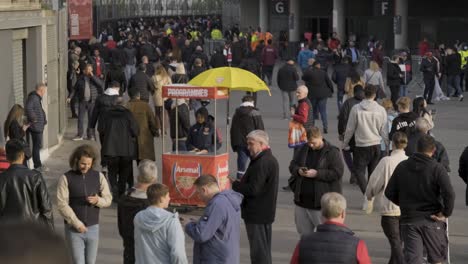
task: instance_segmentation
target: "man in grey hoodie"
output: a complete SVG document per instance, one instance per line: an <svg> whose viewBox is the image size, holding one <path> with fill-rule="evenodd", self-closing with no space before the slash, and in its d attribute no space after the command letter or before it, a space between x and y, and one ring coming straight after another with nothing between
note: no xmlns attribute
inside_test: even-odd
<svg viewBox="0 0 468 264"><path fill-rule="evenodd" d="M355 147L353 151L354 157L353 163L357 182L362 193L365 194L367 185L367 180L365 176L366 169L367 167L368 177L370 176L380 160L380 143L382 139L388 147L388 135L387 114L384 108L375 101L377 87L373 85L367 85L365 89L365 98L362 102L355 106L351 110L346 128L343 145L343 149L349 149L349 143L354 134L355 142ZM367 199L364 195L364 201L363 210L367 210Z"/></svg>
<svg viewBox="0 0 468 264"><path fill-rule="evenodd" d="M188 264L185 249L185 239L182 227L177 213L171 213L164 209L168 207L170 199L168 187L162 184L154 184L147 188L147 196L150 206L136 215L134 221L135 254L136 264Z"/></svg>
<svg viewBox="0 0 468 264"><path fill-rule="evenodd" d="M196 187L198 196L207 204L203 215L197 222L193 221L189 222L185 227L186 234L194 240L193 261L194 264L210 263L239 264L240 251L239 247L240 241L240 229L241 209L240 205L243 197L240 193L235 192L231 190L220 191L218 183L215 177L211 175L202 175L193 183Z"/></svg>

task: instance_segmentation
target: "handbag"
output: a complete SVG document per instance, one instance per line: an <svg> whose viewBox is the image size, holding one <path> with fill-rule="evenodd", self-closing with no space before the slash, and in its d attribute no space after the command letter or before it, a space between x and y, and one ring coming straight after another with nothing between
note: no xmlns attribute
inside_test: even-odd
<svg viewBox="0 0 468 264"><path fill-rule="evenodd" d="M289 148L294 148L299 147L307 143L307 135L306 130L302 124L294 120L293 120L289 122L288 145Z"/></svg>

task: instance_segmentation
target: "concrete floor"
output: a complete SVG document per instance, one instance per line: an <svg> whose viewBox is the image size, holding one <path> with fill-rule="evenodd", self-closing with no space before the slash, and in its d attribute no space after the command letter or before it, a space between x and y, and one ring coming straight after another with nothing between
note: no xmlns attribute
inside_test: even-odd
<svg viewBox="0 0 468 264"><path fill-rule="evenodd" d="M434 133L437 139L445 145L449 154L451 163L451 180L457 194L454 213L450 220L450 250L452 263L468 263L468 231L466 227L468 223L468 211L465 205L465 190L466 186L458 176L458 158L468 142L466 138L468 134L468 119L465 115L468 111L468 102L446 101L437 103L430 108L437 108ZM362 196L357 186L353 186L348 183L350 173L346 171L343 178L344 194L348 201L348 212L347 225L361 238L365 240L368 246L373 263L388 263L390 251L388 243L380 227L380 217L377 212L367 216L360 208L362 201ZM273 85L271 98L265 93L260 93L258 106L262 113L267 132L270 134L272 151L280 163L280 186L286 185L289 176L288 167L292 152L287 147L288 121L282 119L281 95L277 87ZM294 220L294 206L292 200L292 193L279 191L278 197L276 221L273 225L273 237L272 254L274 263L288 263L299 237L296 231ZM103 264L122 263L122 242L117 231L116 206L101 211L100 228L100 245L97 263ZM71 141L76 132L76 122L72 120L63 143L51 156L45 163L51 170L46 177L52 195L55 196L56 183L59 175L68 170L68 158L73 148L82 143ZM336 97L329 98L328 107L329 133L325 138L340 147L337 132L337 114ZM242 223L241 233L241 263L249 263L249 249L244 227ZM243 93L239 92L234 92L231 98L231 116ZM157 150L158 166L161 166L162 139L157 139L155 143ZM63 220L55 210L56 230L63 233ZM231 170L231 175L235 175L236 165L235 160L236 156L231 152L230 166ZM192 250L192 242L187 236L186 241L187 254L191 262ZM422 93L417 85L412 85L410 96ZM225 115L225 110L219 112L220 116ZM322 127L320 121L317 126Z"/></svg>

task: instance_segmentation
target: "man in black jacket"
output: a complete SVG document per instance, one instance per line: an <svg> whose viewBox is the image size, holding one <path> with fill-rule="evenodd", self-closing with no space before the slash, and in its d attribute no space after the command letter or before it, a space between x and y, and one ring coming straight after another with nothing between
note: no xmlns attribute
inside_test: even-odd
<svg viewBox="0 0 468 264"><path fill-rule="evenodd" d="M46 84L40 83L36 86L35 91L30 93L26 102L25 113L30 125L27 132L31 135L32 143L32 156L34 164L34 168L43 172L48 171L48 169L42 165L40 157L40 149L42 148L43 140L43 134L44 128L47 123L47 120L45 112L42 107L42 100L47 90Z"/></svg>
<svg viewBox="0 0 468 264"><path fill-rule="evenodd" d="M423 135L428 135L430 129L430 125L426 119L422 118L417 118L415 124L415 128L414 133L411 134L408 139L408 144L405 150L406 156L410 156L417 152L417 146L418 142ZM447 151L441 142L435 140L435 147L436 145L435 151L432 157L435 161L439 163L450 173L450 163Z"/></svg>
<svg viewBox="0 0 468 264"><path fill-rule="evenodd" d="M236 110L233 116L231 128L230 127L231 144L233 151L237 153L237 179L241 179L244 174L245 174L247 163L249 159L249 152L247 148L247 141L246 137L251 131L258 130L264 130L264 125L261 114L254 104L254 97L247 95L242 98L242 104Z"/></svg>
<svg viewBox="0 0 468 264"><path fill-rule="evenodd" d="M69 103L74 97L78 98L79 111L78 116L78 127L77 136L72 140L78 141L83 140L83 134L84 126L83 128L84 118L87 113L88 118L87 135L89 140L95 140L95 136L94 129L91 129L91 118L96 100L98 96L102 94L104 89L104 82L97 77L93 73L93 66L89 63L85 68L83 74L77 82L73 91L71 95L68 97L67 102Z"/></svg>
<svg viewBox="0 0 468 264"><path fill-rule="evenodd" d="M123 264L135 264L134 239L134 225L133 221L136 214L140 211L146 209L149 205L146 192L149 186L157 182L158 175L156 163L150 160L142 160L138 166L138 171L137 184L126 192L119 201L117 210L118 218L118 225L119 233L123 240L124 249Z"/></svg>
<svg viewBox="0 0 468 264"><path fill-rule="evenodd" d="M364 92L364 88L360 85L354 86L354 97L347 99L344 103L340 111L338 119L338 128L339 140L343 141L350 113L352 108L356 105L360 103L365 97ZM354 138L353 136L349 143L350 149L347 150L343 149L342 152L343 158L350 172L350 184L355 184L356 182L355 173L353 163L353 151L355 144Z"/></svg>
<svg viewBox="0 0 468 264"><path fill-rule="evenodd" d="M426 250L429 263L443 263L447 258L448 239L446 235L446 218L452 215L454 206L455 194L446 170L443 166L432 159L432 156L436 148L435 140L430 135L423 135L419 140L417 146L417 152L407 160L401 162L394 171L385 190L385 194L388 199L400 207L401 211L401 217L400 224L406 263L423 263L423 251Z"/></svg>
<svg viewBox="0 0 468 264"><path fill-rule="evenodd" d="M435 78L437 71L437 62L434 60L432 52L427 52L421 62L420 69L421 72L423 72L423 78L425 86L424 93L424 97L426 100L428 105L429 104L433 104L432 101L433 94L435 86Z"/></svg>
<svg viewBox="0 0 468 264"><path fill-rule="evenodd" d="M101 155L105 157L108 167L109 180L112 188L113 197L119 197L125 192L127 183L133 187L133 172L132 161L136 159L138 151L137 138L139 131L138 125L133 115L128 109L123 106L123 98L119 97L116 101L116 105L107 110L102 118L102 122L99 126L99 133L102 134L103 141L101 143Z"/></svg>
<svg viewBox="0 0 468 264"><path fill-rule="evenodd" d="M261 130L254 130L247 135L247 144L251 159L249 166L245 174L240 181L234 181L232 184L232 189L242 194L244 198L241 206L242 214L245 224L250 247L250 255L251 263L262 264L272 264L271 250L272 224L275 218L279 176L279 167L277 159L273 155L269 145L269 138L267 133Z"/></svg>
<svg viewBox="0 0 468 264"><path fill-rule="evenodd" d="M460 69L461 61L461 57L459 53L455 53L452 48L447 48L446 67L447 78L448 92L448 96L453 97L458 96L460 101L464 100L463 99L463 93L461 89L460 83L460 79L461 67Z"/></svg>
<svg viewBox="0 0 468 264"><path fill-rule="evenodd" d="M320 202L322 195L328 192L333 192L342 193L341 178L342 178L344 166L341 158L339 149L323 139L322 133L317 127L313 127L307 131L308 144L301 147L294 157L290 164L289 169L292 176L289 181L292 186L290 186L294 193L295 213L295 217L296 229L300 235L305 235L314 232L315 229L321 222Z"/></svg>
<svg viewBox="0 0 468 264"><path fill-rule="evenodd" d="M340 64L335 65L334 70L332 77L333 82L337 85L337 102L338 110L340 110L343 104L343 99L345 92L344 90L347 77L352 66L350 64L350 57L346 56L341 60Z"/></svg>
<svg viewBox="0 0 468 264"><path fill-rule="evenodd" d="M299 76L297 72L296 66L294 64L294 60L290 58L279 70L277 74L277 83L280 90L281 90L283 102L283 119L289 119L291 111L295 104L295 92L297 88L297 81L299 80Z"/></svg>
<svg viewBox="0 0 468 264"><path fill-rule="evenodd" d="M138 67L137 72L131 77L128 88L130 92L130 90L136 91L140 93L140 99L149 102L150 94L154 94L155 88L154 84L151 79L147 76L146 72L147 68L145 64L142 63L138 65ZM131 92L135 94L137 92Z"/></svg>
<svg viewBox="0 0 468 264"><path fill-rule="evenodd" d="M45 224L53 228L53 222L52 207L46 184L40 171L34 170L30 170L23 164L25 157L23 143L18 140L14 139L7 142L6 147L6 153L7 159L11 164L9 168L4 172L0 174L0 222L4 222L8 220L17 221L33 221Z"/></svg>
<svg viewBox="0 0 468 264"><path fill-rule="evenodd" d="M323 127L323 131L326 135L328 133L328 129L327 112L326 106L328 97L331 97L333 93L333 85L328 75L325 71L321 70L321 64L317 61L315 61L312 66L307 69L303 74L302 79L305 83L309 90L308 96L312 104L313 108L314 122L319 118L319 112L322 120Z"/></svg>
<svg viewBox="0 0 468 264"><path fill-rule="evenodd" d="M387 85L389 86L391 93L391 100L395 109L397 109L397 101L400 96L400 87L403 75L403 74L398 63L399 58L398 55L393 55L391 63L387 64L388 65L387 70Z"/></svg>

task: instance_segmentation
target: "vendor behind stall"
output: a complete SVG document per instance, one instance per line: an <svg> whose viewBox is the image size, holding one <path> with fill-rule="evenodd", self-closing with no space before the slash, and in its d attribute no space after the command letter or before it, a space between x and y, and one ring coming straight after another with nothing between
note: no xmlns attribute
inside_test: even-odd
<svg viewBox="0 0 468 264"><path fill-rule="evenodd" d="M190 151L195 152L198 154L205 154L210 152L214 152L215 144L214 139L216 131L214 122L209 117L208 111L204 106L196 111L196 123L190 128L187 140L187 150ZM221 145L220 141L218 136L216 136L216 148L219 149Z"/></svg>

